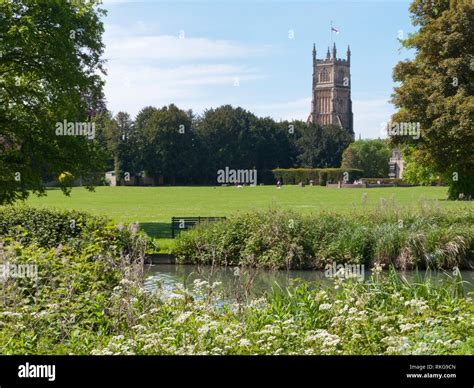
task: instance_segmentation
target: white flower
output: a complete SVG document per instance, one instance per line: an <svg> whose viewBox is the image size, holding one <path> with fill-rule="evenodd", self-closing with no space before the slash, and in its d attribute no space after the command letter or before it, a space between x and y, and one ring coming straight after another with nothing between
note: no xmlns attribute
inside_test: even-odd
<svg viewBox="0 0 474 388"><path fill-rule="evenodd" d="M332 308L332 304L324 303L320 305L319 306L319 311L321 311L328 310Z"/></svg>
<svg viewBox="0 0 474 388"><path fill-rule="evenodd" d="M413 299L409 301L407 301L405 302L405 306L410 307L421 312L422 311L428 308L428 306L426 303L426 301L419 299Z"/></svg>
<svg viewBox="0 0 474 388"><path fill-rule="evenodd" d="M188 311L188 312L181 313L175 320L174 322L177 324L182 324L188 319L191 314L192 316L192 312Z"/></svg>
<svg viewBox="0 0 474 388"><path fill-rule="evenodd" d="M240 340L239 343L240 346L247 347L251 345L251 342L247 339L244 338Z"/></svg>
<svg viewBox="0 0 474 388"><path fill-rule="evenodd" d="M213 282L212 285L209 286L210 289L214 289L218 287L222 284L222 282L216 281L217 282Z"/></svg>
<svg viewBox="0 0 474 388"><path fill-rule="evenodd" d="M21 313L6 311L0 313L2 315L5 317L19 318L23 316L22 315Z"/></svg>
<svg viewBox="0 0 474 388"><path fill-rule="evenodd" d="M385 265L386 264L374 263L374 267L371 269L374 274L378 274L382 272L383 268Z"/></svg>
<svg viewBox="0 0 474 388"><path fill-rule="evenodd" d="M145 332L146 330L145 326L139 324L134 326L131 328L138 332Z"/></svg>
<svg viewBox="0 0 474 388"><path fill-rule="evenodd" d="M207 335L210 330L209 326L205 325L202 326L198 328L198 333L202 335Z"/></svg>
<svg viewBox="0 0 474 388"><path fill-rule="evenodd" d="M352 315L357 313L358 311L355 307L351 307L348 312L348 313Z"/></svg>
<svg viewBox="0 0 474 388"><path fill-rule="evenodd" d="M322 343L321 352L326 353L333 352L335 348L340 341L340 338L336 335L331 334L327 331L323 329L318 329L313 331L309 331L306 335L305 342L321 341Z"/></svg>
<svg viewBox="0 0 474 388"><path fill-rule="evenodd" d="M195 279L193 283L195 291L197 292L201 290L203 287L208 285L208 282L204 280L196 279Z"/></svg>
<svg viewBox="0 0 474 388"><path fill-rule="evenodd" d="M417 328L421 326L421 324L416 324L406 323L408 324L404 324L400 325L400 330L401 332L405 332L410 330L414 328Z"/></svg>

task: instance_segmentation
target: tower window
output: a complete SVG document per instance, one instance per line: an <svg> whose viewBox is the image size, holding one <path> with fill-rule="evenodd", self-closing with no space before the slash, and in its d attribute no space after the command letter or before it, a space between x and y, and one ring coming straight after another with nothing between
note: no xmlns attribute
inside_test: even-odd
<svg viewBox="0 0 474 388"><path fill-rule="evenodd" d="M343 69L342 71L341 69L338 73L339 82L342 83L344 82L344 77L345 77Z"/></svg>
<svg viewBox="0 0 474 388"><path fill-rule="evenodd" d="M329 74L327 70L327 68L323 68L321 72L319 74L319 81L322 82L329 82Z"/></svg>

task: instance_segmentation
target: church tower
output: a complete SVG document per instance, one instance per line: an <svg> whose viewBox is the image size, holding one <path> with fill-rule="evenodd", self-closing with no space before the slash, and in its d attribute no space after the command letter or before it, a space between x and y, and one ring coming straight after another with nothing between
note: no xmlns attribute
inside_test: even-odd
<svg viewBox="0 0 474 388"><path fill-rule="evenodd" d="M335 42L331 53L329 47L325 59L317 59L315 44L313 47L313 73L311 114L308 118L308 122L324 125L334 124L346 129L350 134L354 135L353 126L353 119L351 95L350 59L351 53L348 46L346 59L337 59L336 54L336 46Z"/></svg>

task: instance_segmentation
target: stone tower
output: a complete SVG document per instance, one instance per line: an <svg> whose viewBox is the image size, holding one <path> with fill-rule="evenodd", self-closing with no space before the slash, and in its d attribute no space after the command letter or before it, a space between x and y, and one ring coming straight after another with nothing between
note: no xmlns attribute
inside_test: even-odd
<svg viewBox="0 0 474 388"><path fill-rule="evenodd" d="M331 124L338 125L345 129L352 135L354 134L353 127L353 119L351 95L350 57L351 53L348 46L346 59L336 59L336 45L334 44L331 54L329 47L325 59L317 59L315 45L313 45L313 73L311 114L308 118L308 122L315 123L322 125L327 125Z"/></svg>

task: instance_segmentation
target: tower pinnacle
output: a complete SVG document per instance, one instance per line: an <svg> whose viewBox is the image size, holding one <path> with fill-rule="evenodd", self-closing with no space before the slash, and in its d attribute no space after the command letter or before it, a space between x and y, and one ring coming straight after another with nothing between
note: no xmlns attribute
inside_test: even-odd
<svg viewBox="0 0 474 388"><path fill-rule="evenodd" d="M336 125L344 129L354 137L353 124L353 119L351 95L350 68L350 48L347 49L347 56L348 60L337 60L337 51L335 43L331 42L332 47L328 47L326 60L317 60L316 48L314 43L312 52L313 62L312 93L311 112L308 118L308 123L313 123L321 126L332 125Z"/></svg>

